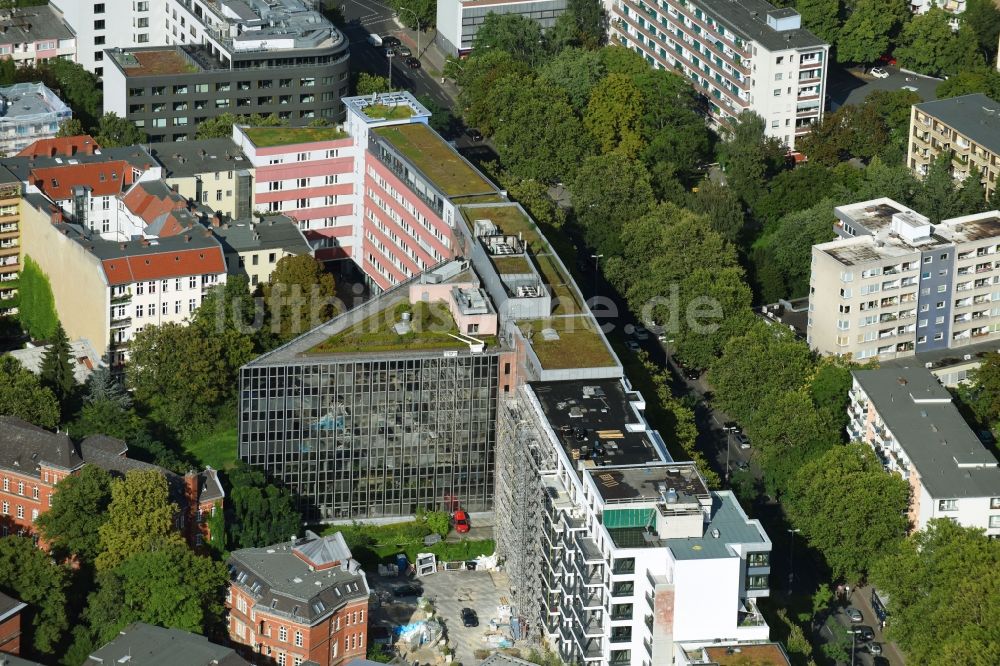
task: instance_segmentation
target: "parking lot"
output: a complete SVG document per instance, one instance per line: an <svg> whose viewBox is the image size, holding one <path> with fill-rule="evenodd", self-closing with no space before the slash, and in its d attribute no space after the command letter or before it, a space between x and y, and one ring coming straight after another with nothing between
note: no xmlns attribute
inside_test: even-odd
<svg viewBox="0 0 1000 666"><path fill-rule="evenodd" d="M410 577L387 578L369 573L369 583L374 591L389 601L372 606L371 616L373 625L390 628L407 625L422 618L417 608L417 597L413 595L398 597L393 592L395 588L411 583L423 587L423 596L433 604L436 617L442 622L449 645L456 652L453 660L468 666L479 663L474 654L477 649L490 649L483 637L492 633L490 619L496 617L498 605L508 604L510 599L508 578L504 572L470 571L440 571L417 579ZM470 608L478 614L479 627L464 627L462 617L462 608ZM509 628L501 627L498 632L509 638ZM525 650L526 644L522 641L514 645ZM418 659L423 664L427 659Z"/></svg>
<svg viewBox="0 0 1000 666"><path fill-rule="evenodd" d="M874 641L882 647L882 654L878 656L872 655L866 642L858 641L855 644L854 663L858 666L902 666L904 661L894 645L885 640L878 619L875 615L868 600L871 593L869 587L853 591L850 602L850 607L856 609L861 613L861 622L852 622L845 607L841 606L837 607L835 616L837 624L846 631L848 627L866 626L872 629L874 636ZM824 639L829 639L828 629L824 628L821 634Z"/></svg>
<svg viewBox="0 0 1000 666"><path fill-rule="evenodd" d="M936 88L942 81L935 78L901 72L896 66L879 65L890 74L887 78L879 79L870 75L869 70L863 71L857 68L848 69L837 67L830 67L827 88L830 99L829 108L835 110L845 104L859 105L865 98L875 90L901 90L905 85L915 89L924 102L936 99Z"/></svg>

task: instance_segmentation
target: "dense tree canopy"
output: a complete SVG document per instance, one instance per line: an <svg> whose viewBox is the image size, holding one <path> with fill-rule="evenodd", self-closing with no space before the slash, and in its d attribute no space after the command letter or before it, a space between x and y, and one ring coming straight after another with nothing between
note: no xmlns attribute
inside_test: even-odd
<svg viewBox="0 0 1000 666"><path fill-rule="evenodd" d="M101 570L113 569L137 553L147 552L181 539L174 529L174 519L178 512L178 506L170 501L167 482L162 473L155 470L131 470L122 478L114 480L111 485L111 500L106 521L98 529L100 552L96 559L96 565Z"/></svg>
<svg viewBox="0 0 1000 666"><path fill-rule="evenodd" d="M37 524L42 536L55 552L63 556L74 555L84 562L93 563L100 551L99 530L107 518L107 510L111 500L111 478L105 470L95 465L87 465L77 474L68 476L59 483L53 496L51 507L39 516Z"/></svg>
<svg viewBox="0 0 1000 666"><path fill-rule="evenodd" d="M93 136L99 145L106 148L137 145L146 141L146 135L130 121L117 115L113 112L107 112L101 116L97 124L92 130Z"/></svg>
<svg viewBox="0 0 1000 666"><path fill-rule="evenodd" d="M274 114L264 116L260 114L240 115L227 112L217 116L205 119L197 124L196 139L221 138L231 138L233 126L237 124L246 125L252 127L264 127L281 126L288 123Z"/></svg>
<svg viewBox="0 0 1000 666"><path fill-rule="evenodd" d="M295 507L293 498L284 490L268 483L263 473L241 464L228 475L232 487L227 496L227 508L232 516L228 522L230 547L235 548L258 547L283 541L299 531L302 521L301 515Z"/></svg>
<svg viewBox="0 0 1000 666"><path fill-rule="evenodd" d="M278 261L270 276L268 283L263 286L263 294L268 304L272 321L272 331L284 340L297 336L330 319L336 312L336 294L333 276L325 271L321 263L308 254L285 256Z"/></svg>
<svg viewBox="0 0 1000 666"><path fill-rule="evenodd" d="M0 414L15 416L35 425L51 429L58 425L60 418L60 409L58 401L50 389L42 386L38 377L23 367L20 362L8 355L2 355L0 359Z"/></svg>
<svg viewBox="0 0 1000 666"><path fill-rule="evenodd" d="M45 552L35 547L32 539L18 536L0 537L0 589L27 604L28 608L22 619L22 628L31 635L33 648L40 653L52 653L69 625L67 616L69 573L65 567L55 564Z"/></svg>
<svg viewBox="0 0 1000 666"><path fill-rule="evenodd" d="M961 27L958 32L953 31L951 24L953 15L941 8L935 6L925 13L914 16L904 27L900 36L900 46L895 50L900 66L934 76L950 75L978 67L984 64L975 33L969 27Z"/></svg>

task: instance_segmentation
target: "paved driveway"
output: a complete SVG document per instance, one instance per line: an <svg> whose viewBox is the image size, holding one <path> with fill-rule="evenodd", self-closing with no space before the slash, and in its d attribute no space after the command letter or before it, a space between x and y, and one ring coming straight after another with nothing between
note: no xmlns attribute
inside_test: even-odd
<svg viewBox="0 0 1000 666"><path fill-rule="evenodd" d="M845 104L859 105L874 90L899 90L906 86L916 88L923 101L931 101L936 99L936 88L942 81L935 78L903 73L897 67L884 67L890 74L888 78L878 79L857 68L851 69L833 67L828 74L827 93L830 97L829 110L835 110Z"/></svg>

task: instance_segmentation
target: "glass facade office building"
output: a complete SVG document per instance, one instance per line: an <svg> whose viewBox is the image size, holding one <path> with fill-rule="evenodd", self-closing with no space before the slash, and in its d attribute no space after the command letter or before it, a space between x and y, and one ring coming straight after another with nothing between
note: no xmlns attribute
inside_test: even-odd
<svg viewBox="0 0 1000 666"><path fill-rule="evenodd" d="M308 362L247 365L241 371L240 459L265 471L297 495L308 520L369 519L413 514L419 507L448 511L459 507L472 512L492 509L499 353L439 352L332 356Z"/></svg>

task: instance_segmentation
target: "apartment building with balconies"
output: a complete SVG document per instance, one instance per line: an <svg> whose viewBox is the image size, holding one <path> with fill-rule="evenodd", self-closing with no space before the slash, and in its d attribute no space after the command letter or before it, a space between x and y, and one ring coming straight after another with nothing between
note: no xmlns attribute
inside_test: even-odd
<svg viewBox="0 0 1000 666"><path fill-rule="evenodd" d="M780 139L790 150L794 149L796 138L808 132L811 126L821 120L825 107L827 64L830 46L801 26L801 16L791 8L776 8L763 0L604 0L608 16L610 41L637 51L655 68L673 70L688 77L697 91L705 97L713 126L723 128L744 110L754 111L764 119L767 135Z"/></svg>
<svg viewBox="0 0 1000 666"><path fill-rule="evenodd" d="M978 93L913 105L911 109L910 132L908 144L907 165L919 177L924 176L937 156L943 153L950 153L952 157L952 173L956 181L962 181L968 176L973 164L979 170L988 199L997 189L997 177L1000 172L1000 104L985 95Z"/></svg>
<svg viewBox="0 0 1000 666"><path fill-rule="evenodd" d="M61 15L50 5L6 8L0 18L0 58L8 58L14 61L17 66L32 66L39 65L51 59L64 59L72 61L76 59L76 37L63 21Z"/></svg>
<svg viewBox="0 0 1000 666"><path fill-rule="evenodd" d="M821 353L864 359L878 357L884 360L940 349L957 348L997 338L1000 324L1000 212L994 211L950 219L932 225L927 218L886 197L835 208L835 230L840 239L813 246L812 252L807 339L811 347Z"/></svg>
<svg viewBox="0 0 1000 666"><path fill-rule="evenodd" d="M18 280L21 267L21 240L20 223L22 186L20 181L15 175L5 168L0 167L0 315L17 314Z"/></svg>
<svg viewBox="0 0 1000 666"><path fill-rule="evenodd" d="M517 606L532 619L565 663L640 664L670 663L718 643L762 643L768 641L769 629L757 607L757 598L768 596L771 543L759 522L748 518L731 492L710 492L693 463L672 463L659 434L650 429L643 414L644 400L623 378L526 383L502 400L498 454L497 528L498 550L505 558Z"/></svg>
<svg viewBox="0 0 1000 666"><path fill-rule="evenodd" d="M916 366L854 371L848 411L848 437L871 445L887 472L898 474L910 484L909 518L913 529L924 529L930 519L947 518L967 527L984 529L989 536L1000 536L1000 467L994 455L987 449L962 417L949 392L927 368Z"/></svg>

